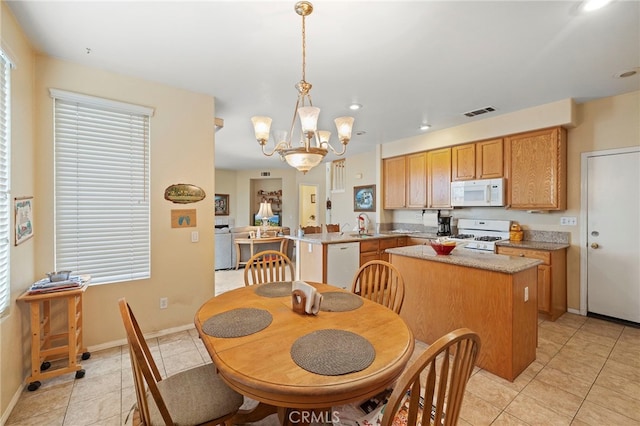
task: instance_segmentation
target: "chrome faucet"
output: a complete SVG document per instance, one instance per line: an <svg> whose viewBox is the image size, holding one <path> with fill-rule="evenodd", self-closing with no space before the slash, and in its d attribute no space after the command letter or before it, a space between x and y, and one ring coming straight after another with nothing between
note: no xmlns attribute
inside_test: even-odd
<svg viewBox="0 0 640 426"><path fill-rule="evenodd" d="M345 223L341 226L340 231L340 232L341 237L344 233L344 231L343 230L345 226L351 226L347 223Z"/></svg>

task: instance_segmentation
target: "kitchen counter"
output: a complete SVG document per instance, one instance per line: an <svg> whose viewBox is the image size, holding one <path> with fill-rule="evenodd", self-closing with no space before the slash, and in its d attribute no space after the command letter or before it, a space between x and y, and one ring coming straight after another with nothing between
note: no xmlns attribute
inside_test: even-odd
<svg viewBox="0 0 640 426"><path fill-rule="evenodd" d="M416 338L430 344L443 335L461 327L466 327L479 334L482 346L476 365L511 382L535 360L537 340L538 268L540 260L514 256L501 255L458 247L449 255L436 255L430 246L420 245L387 249L392 264L397 267L404 279L405 295L400 315L410 327Z"/></svg>
<svg viewBox="0 0 640 426"><path fill-rule="evenodd" d="M327 283L344 288L350 288L354 276L360 266L370 260L389 260L389 255L385 253L385 249L398 246L404 246L407 240L404 233L380 233L359 235L354 231L342 233L340 232L308 234L301 237L293 236L286 237L295 242L296 279Z"/></svg>
<svg viewBox="0 0 640 426"><path fill-rule="evenodd" d="M535 259L494 254L493 252L484 252L476 250L465 249L461 247L454 249L450 255L437 255L431 247L426 245L420 245L418 246L410 246L387 249L387 253L415 258L424 260L444 263L510 274L514 274L542 263L542 261Z"/></svg>
<svg viewBox="0 0 640 426"><path fill-rule="evenodd" d="M527 240L519 241L509 241L504 241L496 242L496 245L506 247L522 248L538 250L546 250L551 251L565 249L570 247L570 244L564 243L545 242L539 241L531 241Z"/></svg>
<svg viewBox="0 0 640 426"><path fill-rule="evenodd" d="M384 233L366 234L359 236L357 232L351 231L352 232L338 233L340 232L307 234L302 237L294 236L295 235L286 236L286 238L296 241L301 241L313 244L329 244L366 241L374 239L393 238L404 236L406 234L390 233Z"/></svg>

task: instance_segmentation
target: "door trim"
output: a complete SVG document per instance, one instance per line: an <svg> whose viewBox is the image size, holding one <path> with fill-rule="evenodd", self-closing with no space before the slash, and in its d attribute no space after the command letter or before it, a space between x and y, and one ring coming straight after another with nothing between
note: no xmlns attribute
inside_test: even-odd
<svg viewBox="0 0 640 426"><path fill-rule="evenodd" d="M590 152L583 152L581 155L581 191L580 222L579 230L580 238L580 314L586 317L588 308L587 301L587 246L588 242L587 227L587 209L588 189L587 185L588 171L588 162L589 158L609 155L627 154L629 153L640 152L640 145L634 147L610 149Z"/></svg>

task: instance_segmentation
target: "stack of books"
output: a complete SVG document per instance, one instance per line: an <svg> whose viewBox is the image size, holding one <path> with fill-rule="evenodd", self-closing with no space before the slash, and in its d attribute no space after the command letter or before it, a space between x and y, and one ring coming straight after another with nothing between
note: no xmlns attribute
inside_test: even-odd
<svg viewBox="0 0 640 426"><path fill-rule="evenodd" d="M88 281L87 276L70 276L68 280L60 281L52 281L48 278L41 279L33 284L29 289L28 294L38 294L55 292L73 289L82 287Z"/></svg>

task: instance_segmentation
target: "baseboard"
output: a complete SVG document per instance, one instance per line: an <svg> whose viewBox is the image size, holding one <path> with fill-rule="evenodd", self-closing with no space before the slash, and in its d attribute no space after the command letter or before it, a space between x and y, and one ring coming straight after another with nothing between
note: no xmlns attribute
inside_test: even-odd
<svg viewBox="0 0 640 426"><path fill-rule="evenodd" d="M6 411L3 414L0 418L0 425L5 425L8 420L8 419L18 402L23 390L23 388L21 385L16 391L7 407ZM25 379L25 384L26 382L26 377Z"/></svg>
<svg viewBox="0 0 640 426"><path fill-rule="evenodd" d="M572 309L573 308L569 308L568 307L567 312L570 313L583 316L585 316L580 313L580 310Z"/></svg>
<svg viewBox="0 0 640 426"><path fill-rule="evenodd" d="M0 425L4 425L7 421L11 413L18 401L24 389L27 385L27 378L30 376L26 376L23 380L23 385L17 389L8 406L7 409L0 419ZM145 333L145 338L155 338L183 331L191 330L195 328L193 324L189 324L181 326L175 327L151 333ZM90 352L96 352L102 350L109 349L127 344L126 338L97 345L91 346L86 349Z"/></svg>
<svg viewBox="0 0 640 426"><path fill-rule="evenodd" d="M159 331L150 333L144 333L146 339L160 337L171 334L192 329L195 328L193 324L188 324L181 326L175 327ZM114 341L108 342L87 347L87 351L91 352L109 349L127 344L126 338Z"/></svg>

